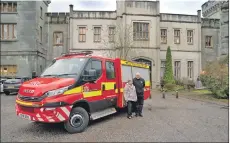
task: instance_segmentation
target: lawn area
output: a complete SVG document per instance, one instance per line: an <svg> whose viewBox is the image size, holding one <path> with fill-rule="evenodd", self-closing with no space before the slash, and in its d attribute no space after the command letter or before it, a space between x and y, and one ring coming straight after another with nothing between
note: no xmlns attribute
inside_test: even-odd
<svg viewBox="0 0 230 143"><path fill-rule="evenodd" d="M202 99L204 100L208 100L216 102L228 103L230 101L227 99L218 99L213 96L212 92L206 89L201 89L199 90L191 90L190 92L186 91L181 91L182 95L187 96L194 98Z"/></svg>

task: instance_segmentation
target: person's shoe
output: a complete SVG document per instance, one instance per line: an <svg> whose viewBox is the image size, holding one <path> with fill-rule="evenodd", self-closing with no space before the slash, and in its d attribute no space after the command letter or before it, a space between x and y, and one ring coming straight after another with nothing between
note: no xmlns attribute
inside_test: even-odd
<svg viewBox="0 0 230 143"><path fill-rule="evenodd" d="M138 117L138 114L136 112L135 116Z"/></svg>
<svg viewBox="0 0 230 143"><path fill-rule="evenodd" d="M138 115L141 117L143 117L143 115L141 114Z"/></svg>
<svg viewBox="0 0 230 143"><path fill-rule="evenodd" d="M131 119L133 117L129 116L128 115L128 119Z"/></svg>

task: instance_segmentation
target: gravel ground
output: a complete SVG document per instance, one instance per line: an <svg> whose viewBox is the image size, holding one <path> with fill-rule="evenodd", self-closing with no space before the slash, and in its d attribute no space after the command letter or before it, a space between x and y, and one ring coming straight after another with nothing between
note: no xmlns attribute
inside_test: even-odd
<svg viewBox="0 0 230 143"><path fill-rule="evenodd" d="M228 108L222 108L224 106L182 98L177 99L172 96L168 96L163 100L159 94L155 94L152 99L145 102L144 117L134 118L130 120L126 118L126 114L121 112L105 118L92 122L86 131L80 134L69 134L63 129L62 124L37 124L16 117L14 108L15 100L15 96L9 96L1 95L1 142L103 142L107 141L114 142L157 142L228 142Z"/></svg>

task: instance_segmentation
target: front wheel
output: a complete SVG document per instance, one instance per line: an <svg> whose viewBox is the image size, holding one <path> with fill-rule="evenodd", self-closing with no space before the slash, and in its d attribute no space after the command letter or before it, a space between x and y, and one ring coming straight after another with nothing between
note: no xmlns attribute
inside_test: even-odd
<svg viewBox="0 0 230 143"><path fill-rule="evenodd" d="M4 92L6 96L7 94L7 96L10 95L10 92L6 91Z"/></svg>
<svg viewBox="0 0 230 143"><path fill-rule="evenodd" d="M88 112L83 108L81 107L77 107L73 109L71 110L73 111L71 111L69 119L64 124L65 129L70 133L78 133L82 132L87 128L89 121L89 116Z"/></svg>

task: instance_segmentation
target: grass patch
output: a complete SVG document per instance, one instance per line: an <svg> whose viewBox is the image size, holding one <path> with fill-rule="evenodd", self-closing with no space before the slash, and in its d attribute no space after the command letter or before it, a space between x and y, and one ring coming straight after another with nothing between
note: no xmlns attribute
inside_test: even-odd
<svg viewBox="0 0 230 143"><path fill-rule="evenodd" d="M190 92L183 92L183 95L188 96L194 98L206 100L217 102L227 103L230 101L227 99L221 99L215 98L211 91L210 91L206 89L202 89L200 90L194 90Z"/></svg>
<svg viewBox="0 0 230 143"><path fill-rule="evenodd" d="M196 90L192 91L195 93L202 94L212 94L212 92L210 90L206 89L201 89L200 90Z"/></svg>

